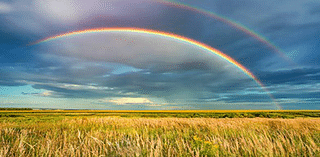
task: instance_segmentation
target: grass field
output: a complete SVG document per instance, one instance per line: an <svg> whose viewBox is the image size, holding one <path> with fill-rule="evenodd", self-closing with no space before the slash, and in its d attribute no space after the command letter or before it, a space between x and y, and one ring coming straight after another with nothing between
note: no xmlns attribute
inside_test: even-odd
<svg viewBox="0 0 320 157"><path fill-rule="evenodd" d="M320 156L320 115L320 111L222 111L197 111L182 112L176 111L154 112L149 111L129 112L120 111L116 112L104 111L73 111L24 110L7 110L0 112L0 156Z"/></svg>

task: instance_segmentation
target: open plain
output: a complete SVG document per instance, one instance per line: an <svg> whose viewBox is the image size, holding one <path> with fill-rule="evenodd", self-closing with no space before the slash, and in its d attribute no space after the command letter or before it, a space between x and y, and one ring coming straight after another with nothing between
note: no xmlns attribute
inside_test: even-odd
<svg viewBox="0 0 320 157"><path fill-rule="evenodd" d="M320 111L211 111L157 111L101 111L67 110L8 110L0 112L0 156L320 156Z"/></svg>

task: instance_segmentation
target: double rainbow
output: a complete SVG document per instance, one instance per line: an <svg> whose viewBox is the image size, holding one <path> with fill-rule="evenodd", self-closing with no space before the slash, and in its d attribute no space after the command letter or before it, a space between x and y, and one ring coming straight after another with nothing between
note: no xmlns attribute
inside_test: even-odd
<svg viewBox="0 0 320 157"><path fill-rule="evenodd" d="M233 27L242 31L248 35L254 38L267 46L275 52L280 56L290 63L294 65L295 65L291 58L288 57L279 47L272 43L272 42L262 35L235 21L231 19L226 17L207 10L196 7L185 3L179 2L172 0L158 0L157 2L165 5L174 7L186 9L191 11L199 13L213 18L217 20L227 24L232 27Z"/></svg>
<svg viewBox="0 0 320 157"><path fill-rule="evenodd" d="M51 41L57 39L69 36L75 36L81 34L91 33L108 32L129 32L146 34L155 35L163 37L175 39L180 41L185 42L198 47L215 55L218 56L223 59L234 65L248 76L251 78L267 92L270 97L270 98L274 99L272 95L267 90L265 87L257 77L253 75L253 73L235 60L229 56L216 49L209 46L205 44L189 38L182 36L170 33L152 30L136 28L98 28L94 29L90 29L71 32L50 37L40 40L32 44L38 44ZM280 110L281 109L279 105L275 102L274 102L277 106Z"/></svg>

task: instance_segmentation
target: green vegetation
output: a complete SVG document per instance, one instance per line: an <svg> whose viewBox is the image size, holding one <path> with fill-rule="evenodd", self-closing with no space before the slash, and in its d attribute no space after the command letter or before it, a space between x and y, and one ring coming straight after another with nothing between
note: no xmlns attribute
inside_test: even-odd
<svg viewBox="0 0 320 157"><path fill-rule="evenodd" d="M0 108L0 110L34 110L31 108Z"/></svg>
<svg viewBox="0 0 320 157"><path fill-rule="evenodd" d="M190 113L183 113L185 112L178 113L180 112L166 113L128 113L120 115L122 117L153 117L157 118L164 117L168 117L189 118L253 118L257 117L264 118L287 118L308 117L320 117L320 112L278 112L274 111L276 112L227 112L223 113L211 112L204 112L196 113L198 112Z"/></svg>
<svg viewBox="0 0 320 157"><path fill-rule="evenodd" d="M130 117L134 117L157 118L171 117L184 118L253 118L257 117L264 118L282 118L286 119L297 118L301 118L314 117L312 118L320 117L320 111L280 111L282 110L276 111L277 110L271 111L252 111L248 110L228 111L202 111L204 110L197 111L191 110L193 111L150 111L152 112L144 111L114 111L92 110L29 110L25 109L28 111L19 110L13 111L6 111L0 112L0 117L13 117L36 116L80 116L78 115L85 116L111 116Z"/></svg>
<svg viewBox="0 0 320 157"><path fill-rule="evenodd" d="M80 111L5 111L0 113L0 156L319 156L320 152L320 120L318 111L284 112L277 111L267 112L157 112L112 112L94 111L90 112ZM236 117L260 117L258 118L234 118ZM271 118L260 118L262 117L275 116ZM185 118L187 117L202 117L200 118ZM210 118L215 116L220 118Z"/></svg>

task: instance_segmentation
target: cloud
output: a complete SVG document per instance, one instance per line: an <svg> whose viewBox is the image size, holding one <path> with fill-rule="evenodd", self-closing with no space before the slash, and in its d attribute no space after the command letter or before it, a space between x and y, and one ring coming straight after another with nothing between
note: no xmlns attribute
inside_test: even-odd
<svg viewBox="0 0 320 157"><path fill-rule="evenodd" d="M60 39L53 40L46 43L42 43L38 45L39 48L38 53L49 53L58 55L67 56L89 61L110 62L115 62L141 69L154 69L164 71L182 70L182 68L210 70L215 71L234 71L235 67L230 66L228 61L219 57L211 52L209 52L191 44L167 37L161 37L158 35L154 35L146 33L120 32L102 32L98 33L80 34L80 35L64 37Z"/></svg>
<svg viewBox="0 0 320 157"><path fill-rule="evenodd" d="M243 64L248 67L253 67L252 71L255 72L256 68L260 68L264 66L255 67L259 63L272 55L278 56L276 61L280 60L278 55L263 44L238 30L228 26L221 22L214 19L198 13L182 9L176 9L173 7L165 6L146 0L137 0L128 2L124 0L116 1L110 1L96 0L92 1L82 0L78 1L72 0L61 1L57 0L51 1L43 1L35 0L33 4L18 0L9 5L15 6L21 12L12 13L1 20L8 20L1 29L10 32L11 36L21 36L17 38L23 40L33 41L50 36L71 31L97 27L140 27L171 32L192 38L222 50ZM317 2L306 1L294 0L295 4L299 4L299 8L295 5L288 5L288 1L281 2L275 7L274 3L264 1L254 2L243 0L240 6L232 2L208 1L198 2L194 5L202 5L201 7L206 8L208 4L216 7L207 7L212 11L231 18L245 25L270 39L275 44L284 49L288 41L297 42L303 32L310 33L306 39L310 39L314 34L315 29L318 24L314 22L320 19L314 16L309 20L311 16L307 12L313 8L309 6L318 6ZM310 25L312 21L315 25L301 32L305 25ZM144 10L138 9L146 5L148 6ZM310 51L309 49L300 52L300 54ZM298 29L300 33L294 33ZM275 29L280 29L281 33ZM292 35L296 35L293 39ZM231 5L224 5L226 3Z"/></svg>
<svg viewBox="0 0 320 157"><path fill-rule="evenodd" d="M319 29L320 19L318 15L319 2L298 0L288 1L254 1L242 0L238 2L224 1L194 1L186 2L204 8L232 19L266 37L283 51L292 57L299 66L291 66L275 52L264 44L239 30L209 16L181 8L177 8L156 3L143 3L139 0L135 1L115 0L110 1L98 0L90 1L86 0L44 1L36 0L31 2L19 0L8 3L0 2L0 21L7 21L0 24L1 48L0 86L12 86L33 85L33 88L49 91L46 97L61 98L97 99L126 98L145 98L153 102L147 105L162 104L153 98L160 98L169 103L186 104L201 102L214 104L221 103L239 104L248 102L253 103L260 101L266 103L270 103L270 99L266 92L250 78L230 63L206 51L191 44L164 37L158 37L146 34L124 33L96 33L72 36L21 49L21 45L44 38L70 31L101 27L139 27L170 32L188 37L207 44L222 51L241 63L256 75L260 79L279 102L285 102L284 98L297 99L315 98L319 97L318 83L319 77ZM45 93L30 93L26 92L22 95L40 95ZM146 9L140 10L147 5Z"/></svg>
<svg viewBox="0 0 320 157"><path fill-rule="evenodd" d="M23 92L20 94L25 95L29 95L38 96L47 97L52 95L52 92L50 91L44 91L46 92L38 93L27 93Z"/></svg>
<svg viewBox="0 0 320 157"><path fill-rule="evenodd" d="M146 98L135 98L127 97L125 98L121 98L109 100L104 101L107 102L115 103L120 105L131 104L153 104L154 102Z"/></svg>
<svg viewBox="0 0 320 157"><path fill-rule="evenodd" d="M226 65L225 68L218 69L209 67L207 61L198 61L172 64L171 67L179 67L171 70L158 70L163 68L144 67L142 70L128 70L135 68L124 64L105 62L101 61L97 62L82 60L75 58L53 55L45 55L42 57L38 58L37 65L30 68L24 68L28 66L14 67L18 70L8 72L11 82L18 82L22 85L29 84L36 89L43 89L52 92L47 96L58 98L93 98L118 97L138 97L145 96L157 98L162 98L172 103L178 102L182 103L204 97L209 97L218 93L229 92L234 92L252 86L258 86L250 78L234 67ZM3 77L0 80L4 82Z"/></svg>
<svg viewBox="0 0 320 157"><path fill-rule="evenodd" d="M255 82L236 67L225 60L192 44L179 41L175 39L161 37L147 34L127 33L93 33L89 35L85 34L74 37L72 36L43 43L33 46L36 56L35 63L32 63L32 68L21 67L18 73L23 73L24 77L11 79L27 84L33 85L33 88L47 90L52 92L50 97L69 98L94 98L117 97L142 97L146 96L156 98L161 98L170 103L186 103L197 102L199 98L210 98L215 97L222 93L232 93L243 90L249 87L255 87L259 86Z"/></svg>
<svg viewBox="0 0 320 157"><path fill-rule="evenodd" d="M318 4L315 5L317 6L312 6L312 9L310 9L310 13L311 15L315 15L320 14L320 5Z"/></svg>
<svg viewBox="0 0 320 157"><path fill-rule="evenodd" d="M260 79L261 80L267 84L271 85L282 84L290 84L288 85L303 84L307 83L316 82L320 80L319 74L320 70L320 69L316 68L304 67L305 68L300 68L288 69L271 71L261 72L258 76Z"/></svg>
<svg viewBox="0 0 320 157"><path fill-rule="evenodd" d="M10 36L14 36L18 38L25 38L24 41L27 44L38 39L68 31L76 30L95 27L110 27L110 23L111 23L119 27L121 23L112 21L119 19L135 17L135 21L140 20L140 24L142 18L147 15L150 16L155 16L160 13L157 7L152 7L154 3L149 0L133 0L129 1L125 0L63 0L34 0L30 1L18 0L13 0L10 4L2 2L0 2L0 20L7 21L4 23L0 23L1 31L10 32ZM146 7L143 9L139 8Z"/></svg>
<svg viewBox="0 0 320 157"><path fill-rule="evenodd" d="M114 90L106 87L100 87L81 85L68 84L54 83L35 83L31 86L36 89L45 89L43 90L51 91L50 97L61 98L97 98L112 97L124 95L126 94L120 94L118 90Z"/></svg>
<svg viewBox="0 0 320 157"><path fill-rule="evenodd" d="M14 73L17 71L15 71L13 66L11 67L1 67L0 70L0 86L19 86L26 85L26 83L20 82L21 76L18 75L20 74Z"/></svg>
<svg viewBox="0 0 320 157"><path fill-rule="evenodd" d="M3 14L8 13L14 10L13 9L11 6L11 5L8 4L3 2L0 2L0 14Z"/></svg>

